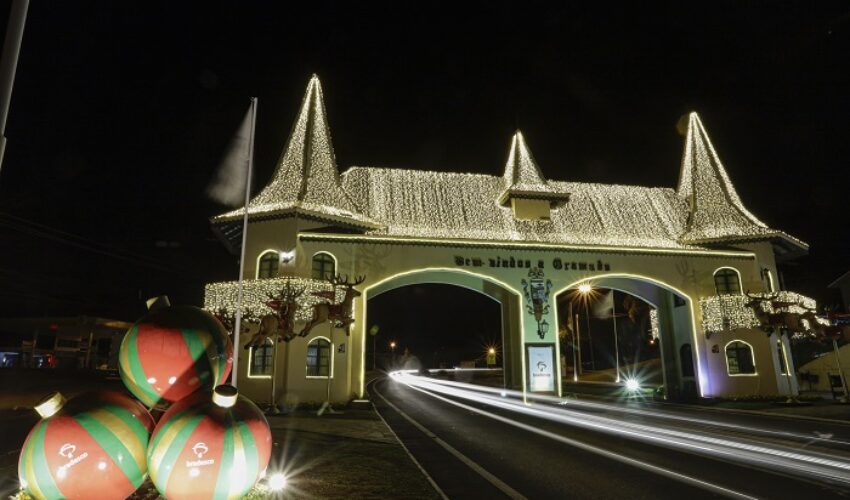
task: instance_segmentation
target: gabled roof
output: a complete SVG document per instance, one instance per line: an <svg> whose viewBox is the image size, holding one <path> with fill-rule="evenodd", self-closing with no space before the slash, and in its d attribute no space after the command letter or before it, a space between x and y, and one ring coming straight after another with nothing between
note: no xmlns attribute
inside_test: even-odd
<svg viewBox="0 0 850 500"><path fill-rule="evenodd" d="M516 220L511 209L498 205L497 196L504 188L504 178L490 175L360 167L353 167L342 174L343 186L356 202L364 215L384 223L386 227L371 233L401 236L509 241L536 241L554 243L661 248L689 248L676 240L684 229L687 207L672 189L549 181L548 185L554 195L571 193L570 201L561 207L552 209L551 220Z"/></svg>
<svg viewBox="0 0 850 500"><path fill-rule="evenodd" d="M504 183L504 190L499 194L498 199L499 204L506 206L510 204L510 198L521 198L550 200L555 203L564 202L569 198L569 193L559 193L548 184L532 155L521 132L517 130L512 139L510 150L503 175Z"/></svg>
<svg viewBox="0 0 850 500"><path fill-rule="evenodd" d="M355 206L340 185L338 172L325 110L321 85L317 76L313 75L308 84L300 110L271 180L266 187L252 198L248 205L249 217L278 217L292 215L367 229L381 226L358 213ZM245 211L241 208L213 218L213 223L231 221L242 217Z"/></svg>
<svg viewBox="0 0 850 500"><path fill-rule="evenodd" d="M769 240L776 250L777 261L805 253L808 245L778 230L771 229L744 207L696 112L688 115L685 145L678 189L549 181L543 175L519 130L514 134L503 176L363 167L353 167L340 176L337 170L319 80L313 75L287 143L270 183L250 201L248 211L251 219L297 216L325 222L337 230L399 236L513 241L656 248L700 248L758 240ZM551 201L550 220L518 220L509 206L513 198L542 199ZM232 248L241 232L242 209L212 218L214 228Z"/></svg>

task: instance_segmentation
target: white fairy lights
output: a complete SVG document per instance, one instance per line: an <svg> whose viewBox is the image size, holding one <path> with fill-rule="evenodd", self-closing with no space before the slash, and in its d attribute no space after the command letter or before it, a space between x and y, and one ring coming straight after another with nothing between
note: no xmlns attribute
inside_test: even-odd
<svg viewBox="0 0 850 500"><path fill-rule="evenodd" d="M334 289L328 281L299 278L270 278L270 279L244 280L243 306L258 316L274 313L266 304L270 299L269 294L275 295L289 283L296 289L305 288L304 293L296 300L300 306L295 320L307 321L312 317L312 305L328 300L312 295L317 292L326 292ZM205 296L204 309L213 312L223 309L230 311L236 311L238 288L238 282L218 282L205 285ZM341 301L344 293L337 289L336 302Z"/></svg>
<svg viewBox="0 0 850 500"><path fill-rule="evenodd" d="M379 227L375 223L358 214L354 204L341 187L324 105L321 85L317 76L313 75L309 83L296 121L271 181L263 190L251 199L248 207L249 215L292 212L297 212L318 217L328 217L367 227ZM238 219L244 213L242 208L215 217L212 222Z"/></svg>
<svg viewBox="0 0 850 500"><path fill-rule="evenodd" d="M699 248L704 244L722 240L787 237L784 233L769 228L744 207L696 113L690 113L678 192L673 189L548 181L543 175L519 130L513 137L503 176L363 167L354 167L339 176L319 80L314 75L309 82L299 114L271 182L249 202L249 215L268 217L296 215L317 218L360 228L368 234L451 239L467 239L597 245L639 248ZM548 199L553 203L550 220L519 220L506 203L512 198ZM213 218L213 223L224 224L240 219L241 208ZM787 238L805 247L801 241Z"/></svg>
<svg viewBox="0 0 850 500"><path fill-rule="evenodd" d="M757 328L760 324L754 310L746 305L751 299L743 295L737 294L723 294L699 298L702 312L702 325L705 332L710 333L740 329ZM797 293L788 291L783 291L774 293L750 293L754 297L765 299L759 305L764 312L771 314L779 312L802 314L816 310L816 304L815 300ZM804 328L809 329L808 321L804 319ZM774 303L779 306L774 308Z"/></svg>
<svg viewBox="0 0 850 500"><path fill-rule="evenodd" d="M801 247L808 248L805 243L780 231L769 228L743 205L697 113L693 112L688 115L688 124L677 194L688 202L690 217L686 230L680 237L680 242L697 244L715 241L743 239L767 239L775 237L785 237Z"/></svg>

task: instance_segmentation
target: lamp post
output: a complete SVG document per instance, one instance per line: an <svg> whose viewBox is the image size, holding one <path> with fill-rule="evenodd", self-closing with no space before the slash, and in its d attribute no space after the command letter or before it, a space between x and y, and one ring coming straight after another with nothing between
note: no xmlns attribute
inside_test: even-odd
<svg viewBox="0 0 850 500"><path fill-rule="evenodd" d="M396 367L395 366L395 351L396 345L397 345L395 341L391 341L389 345L391 350L391 360L392 368Z"/></svg>
<svg viewBox="0 0 850 500"><path fill-rule="evenodd" d="M594 290L590 284L585 283L578 286L578 290L582 295L585 308L587 332L589 345L590 355L591 367L595 372L595 360L594 351L592 343L592 337L590 327L590 316L589 312L588 295Z"/></svg>

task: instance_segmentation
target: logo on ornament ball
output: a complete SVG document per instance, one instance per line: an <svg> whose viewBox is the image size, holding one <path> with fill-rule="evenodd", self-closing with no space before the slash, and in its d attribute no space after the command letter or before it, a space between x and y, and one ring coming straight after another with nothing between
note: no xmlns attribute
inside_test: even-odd
<svg viewBox="0 0 850 500"><path fill-rule="evenodd" d="M199 442L194 445L192 449L193 453L195 453L199 459L203 457L203 455L207 453L208 452L208 448L205 443L201 442Z"/></svg>
<svg viewBox="0 0 850 500"><path fill-rule="evenodd" d="M66 443L60 448L59 453L60 455L67 458L72 459L74 453L76 449L75 445L68 443Z"/></svg>
<svg viewBox="0 0 850 500"><path fill-rule="evenodd" d="M215 459L211 459L203 460L202 458L209 450L207 446L204 442L198 442L192 447L192 451L196 456L199 460L186 460L186 467L190 468L202 466L211 465L215 463Z"/></svg>
<svg viewBox="0 0 850 500"><path fill-rule="evenodd" d="M88 457L88 453L84 452L74 458L74 454L76 450L76 446L70 443L66 443L60 447L59 455L69 459L69 461L58 468L58 475L61 479L65 477L67 470Z"/></svg>

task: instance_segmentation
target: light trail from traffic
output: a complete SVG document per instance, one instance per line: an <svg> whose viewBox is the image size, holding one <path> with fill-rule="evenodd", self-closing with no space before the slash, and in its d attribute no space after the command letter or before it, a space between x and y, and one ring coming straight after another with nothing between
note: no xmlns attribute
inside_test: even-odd
<svg viewBox="0 0 850 500"><path fill-rule="evenodd" d="M642 408L634 408L623 406L622 402L614 403L596 402L572 398L530 393L524 395L522 391L497 388L455 381L427 378L428 381L469 391L497 395L503 398L527 399L533 402L539 402L556 405L620 413L645 417L663 419L689 424L693 424L726 429L749 434L758 434L775 437L793 439L809 443L817 442L850 447L850 441L840 439L830 436L815 435L775 430L738 424L717 420L709 420ZM481 371L493 371L493 369L484 369L480 368L470 369L462 369L447 370L459 373ZM410 371L400 371L389 374L394 378L403 374L407 376L416 375ZM447 371L443 369L431 369L431 373ZM641 401L641 398L632 397L631 400Z"/></svg>
<svg viewBox="0 0 850 500"><path fill-rule="evenodd" d="M850 484L850 462L846 456L824 451L803 450L768 440L758 440L751 436L746 439L724 437L720 439L701 429L678 429L591 414L562 406L528 404L513 398L518 394L510 391L418 376L410 372L401 371L390 374L393 379L425 394L456 405L461 405L452 397L571 426L618 436L651 444L780 472L811 480L825 481L845 487ZM662 412L620 408L628 413L634 413L642 416L670 418ZM680 422L716 426L722 423L676 416ZM467 405L462 406L484 415L511 423L510 419ZM585 408L612 410L615 405L601 405L597 403L585 403ZM732 424L722 424L736 430L753 434L754 428ZM563 403L563 398L535 398L549 402ZM796 439L812 440L810 436L787 433Z"/></svg>

